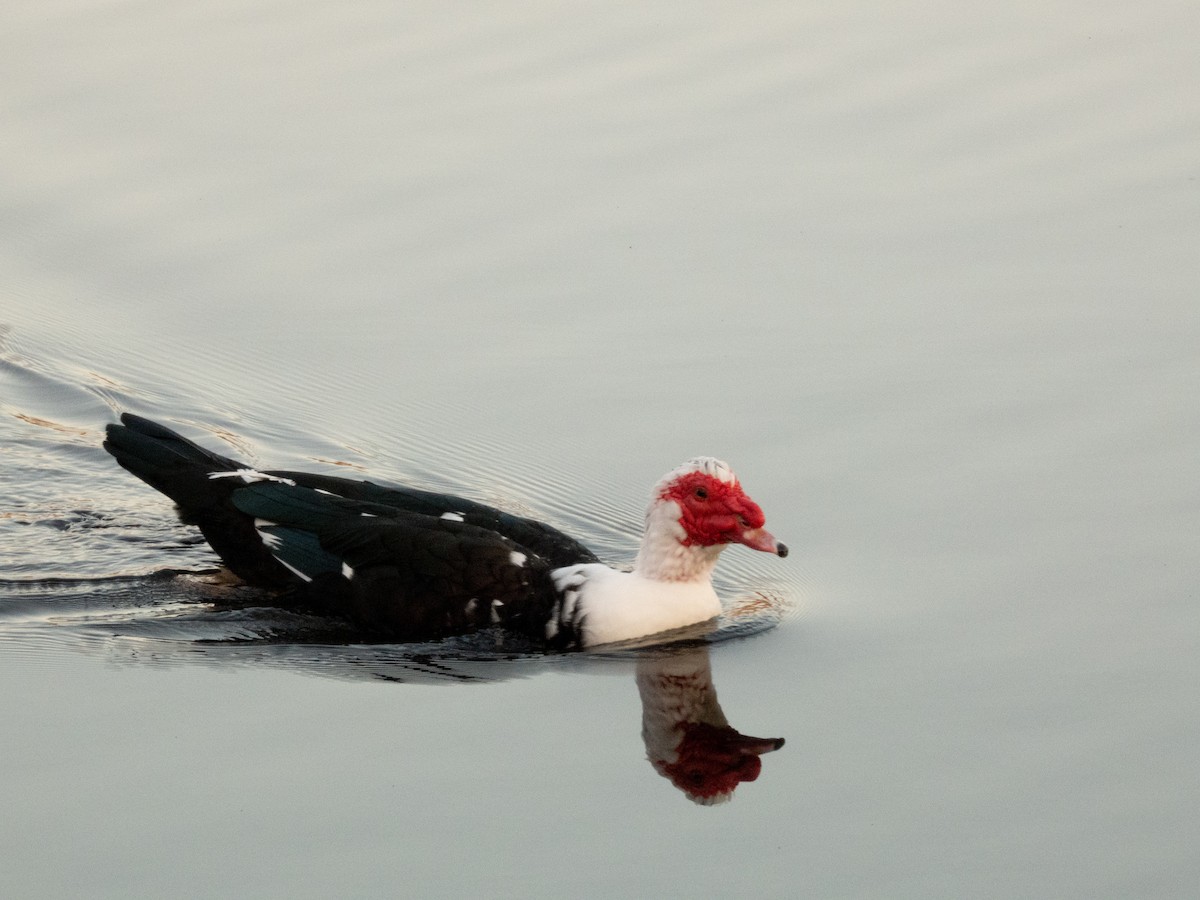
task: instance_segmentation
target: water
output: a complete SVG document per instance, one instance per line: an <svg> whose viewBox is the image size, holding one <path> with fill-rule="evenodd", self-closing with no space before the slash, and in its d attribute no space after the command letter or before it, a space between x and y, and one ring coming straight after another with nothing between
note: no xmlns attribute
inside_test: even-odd
<svg viewBox="0 0 1200 900"><path fill-rule="evenodd" d="M1198 14L1191 4L882 8L507 5L208 4L203 9L75 2L10 10L0 41L0 739L4 896L499 896L1190 897L1198 880L1197 682L1200 405ZM548 519L616 561L631 557L646 491L662 472L697 452L729 458L793 555L768 561L731 548L718 571L731 609L769 597L776 628L716 643L697 659L653 653L546 657L471 646L352 647L256 603L212 579L213 558L159 496L117 468L98 447L103 425L123 409L162 419L251 464L348 472L454 490ZM646 759L643 695L653 666L709 667L724 717L741 732L787 740L724 805L697 806Z"/></svg>

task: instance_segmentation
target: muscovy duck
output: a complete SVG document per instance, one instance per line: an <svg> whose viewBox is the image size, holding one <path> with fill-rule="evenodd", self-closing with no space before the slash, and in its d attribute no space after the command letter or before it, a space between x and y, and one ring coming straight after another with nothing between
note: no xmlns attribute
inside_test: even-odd
<svg viewBox="0 0 1200 900"><path fill-rule="evenodd" d="M722 612L710 576L722 549L732 542L785 557L788 549L765 530L762 509L744 493L728 464L709 457L695 458L667 474L653 490L640 549L631 572L609 568L583 545L550 526L470 500L424 490L293 471L258 471L208 450L154 421L127 413L108 427L104 446L120 465L174 501L182 522L195 525L228 568L247 583L278 592L274 605L341 617L371 640L426 640L498 626L530 636L551 649L587 647L639 638L705 621Z"/></svg>

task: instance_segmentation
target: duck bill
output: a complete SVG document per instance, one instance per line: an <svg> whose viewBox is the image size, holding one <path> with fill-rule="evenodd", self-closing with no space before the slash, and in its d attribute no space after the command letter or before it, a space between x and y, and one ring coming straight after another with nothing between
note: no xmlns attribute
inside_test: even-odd
<svg viewBox="0 0 1200 900"><path fill-rule="evenodd" d="M784 738L758 738L738 733L736 738L731 743L732 747L742 754L759 756L780 749L785 743Z"/></svg>
<svg viewBox="0 0 1200 900"><path fill-rule="evenodd" d="M782 558L788 556L788 548L763 528L743 530L735 540L757 551L772 553Z"/></svg>

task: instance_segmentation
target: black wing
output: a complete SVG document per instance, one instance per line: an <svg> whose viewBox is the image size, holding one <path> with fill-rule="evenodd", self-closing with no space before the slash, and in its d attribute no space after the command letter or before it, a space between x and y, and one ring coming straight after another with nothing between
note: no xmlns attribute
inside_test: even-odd
<svg viewBox="0 0 1200 900"><path fill-rule="evenodd" d="M346 498L476 526L502 535L531 550L555 567L600 561L595 554L573 538L540 521L511 514L485 504L452 495L393 485L382 485L371 482L297 472L272 470L269 474L291 480L300 485Z"/></svg>
<svg viewBox="0 0 1200 900"><path fill-rule="evenodd" d="M271 554L305 583L292 593L300 604L317 611L342 615L372 634L408 639L457 634L499 624L543 638L545 624L556 599L546 573L553 567L532 550L494 532L473 525L318 492L310 488L278 482L260 482L237 487L232 493L233 506L254 520L257 531Z"/></svg>
<svg viewBox="0 0 1200 900"><path fill-rule="evenodd" d="M298 472L254 472L237 461L209 451L164 426L131 414L122 414L120 425L108 425L104 447L124 468L174 500L183 521L197 526L225 564L236 574L253 585L289 592L291 598L313 609L346 617L374 632L401 637L424 637L468 631L498 622L541 638L543 625L556 599L546 573L552 568L598 560L586 547L550 526L470 500L433 492ZM555 641L569 642L573 637L563 633Z"/></svg>
<svg viewBox="0 0 1200 900"><path fill-rule="evenodd" d="M212 452L152 420L126 413L121 416L122 425L109 424L104 447L123 467L176 502L182 521L199 527L207 540L229 568L249 583L272 588L289 587L294 577L263 549L251 519L235 507L229 498L242 481L236 477L212 477L216 474L246 470L244 464ZM544 523L511 514L472 500L440 493L308 473L279 471L264 473L316 491L379 506L476 526L504 536L546 560L553 567L599 561L594 553L574 539Z"/></svg>

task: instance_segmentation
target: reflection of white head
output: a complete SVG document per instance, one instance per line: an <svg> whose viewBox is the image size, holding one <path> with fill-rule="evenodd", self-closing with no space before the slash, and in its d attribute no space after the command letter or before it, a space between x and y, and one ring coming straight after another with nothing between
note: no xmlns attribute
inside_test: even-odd
<svg viewBox="0 0 1200 900"><path fill-rule="evenodd" d="M758 755L782 747L783 739L763 739L743 736L730 726L719 704L711 675L708 648L701 647L660 657L639 658L636 679L643 706L643 737L648 757L655 769L698 804L710 805L729 801L740 781L755 781L762 767Z"/></svg>

